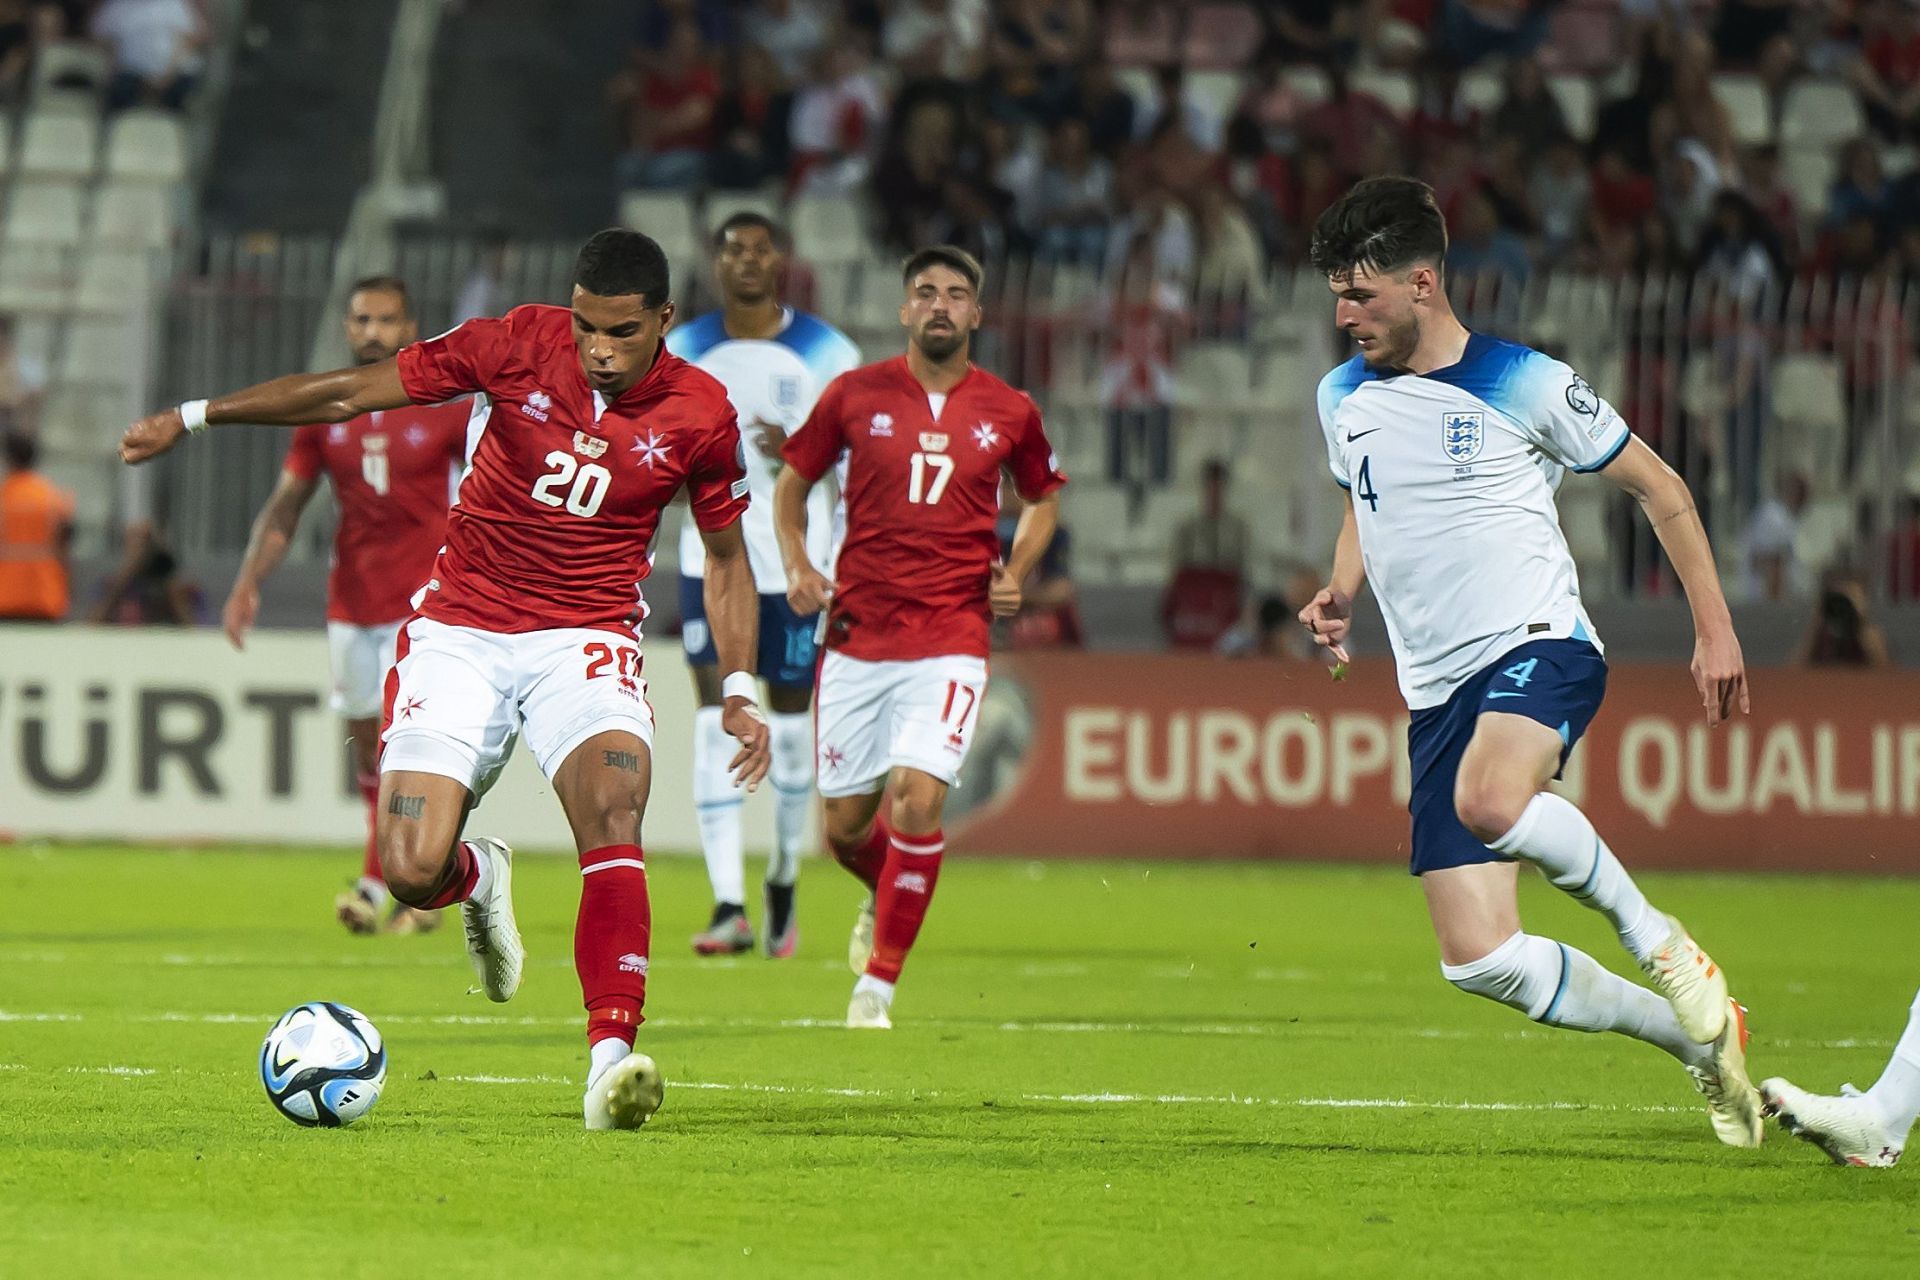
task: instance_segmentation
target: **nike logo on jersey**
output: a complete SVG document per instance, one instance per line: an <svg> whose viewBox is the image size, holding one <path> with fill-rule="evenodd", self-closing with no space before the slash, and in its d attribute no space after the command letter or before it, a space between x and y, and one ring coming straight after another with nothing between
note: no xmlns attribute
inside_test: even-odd
<svg viewBox="0 0 1920 1280"><path fill-rule="evenodd" d="M1489 700L1497 698L1507 698L1522 697L1527 696L1523 693L1510 691L1492 691L1486 695Z"/></svg>
<svg viewBox="0 0 1920 1280"><path fill-rule="evenodd" d="M1355 441L1368 435L1375 433L1384 428L1373 428L1366 431L1349 433L1346 443L1350 444Z"/></svg>

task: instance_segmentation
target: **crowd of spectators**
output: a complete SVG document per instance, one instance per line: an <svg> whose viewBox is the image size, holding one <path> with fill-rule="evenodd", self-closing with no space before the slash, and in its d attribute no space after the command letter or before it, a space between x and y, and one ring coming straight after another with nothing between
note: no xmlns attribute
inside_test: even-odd
<svg viewBox="0 0 1920 1280"><path fill-rule="evenodd" d="M0 102L21 100L36 58L56 42L89 41L106 53L104 83L89 85L103 90L110 110L142 105L181 110L201 77L211 26L205 0L0 0ZM66 62L53 79L92 78L76 63Z"/></svg>

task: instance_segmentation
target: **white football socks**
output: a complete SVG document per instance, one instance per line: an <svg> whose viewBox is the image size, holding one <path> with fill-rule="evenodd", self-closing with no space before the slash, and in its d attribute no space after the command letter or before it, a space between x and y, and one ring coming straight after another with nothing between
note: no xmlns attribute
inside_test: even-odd
<svg viewBox="0 0 1920 1280"><path fill-rule="evenodd" d="M606 1070L626 1057L632 1050L630 1045L617 1037L609 1036L593 1043L590 1047L590 1059L588 1081L589 1087Z"/></svg>
<svg viewBox="0 0 1920 1280"><path fill-rule="evenodd" d="M769 775L776 803L774 848L766 870L766 883L788 887L796 882L806 832L813 780L813 735L811 715L804 713L773 713L768 716L771 756Z"/></svg>
<svg viewBox="0 0 1920 1280"><path fill-rule="evenodd" d="M722 726L722 707L699 707L694 718L693 795L704 856L715 902L741 905L745 903L742 840L742 792L734 786L727 767L738 747Z"/></svg>
<svg viewBox="0 0 1920 1280"><path fill-rule="evenodd" d="M878 996L883 1006L890 1008L895 990L895 983L864 974L857 981L854 990L855 995L865 992L870 992Z"/></svg>
<svg viewBox="0 0 1920 1280"><path fill-rule="evenodd" d="M1711 1058L1711 1047L1692 1042L1680 1027L1669 1003L1656 993L1609 972L1584 953L1555 940L1518 932L1483 958L1464 965L1442 965L1443 974L1455 987L1518 1009L1537 1022L1583 1032L1614 1032L1650 1043L1689 1065L1704 1065Z"/></svg>
<svg viewBox="0 0 1920 1280"><path fill-rule="evenodd" d="M1653 908L1583 813L1563 797L1544 791L1535 795L1511 830L1489 845L1490 849L1537 865L1554 885L1610 919L1629 953L1644 962L1665 943L1672 929L1668 918Z"/></svg>
<svg viewBox="0 0 1920 1280"><path fill-rule="evenodd" d="M469 844L469 848L476 864L476 878L469 900L484 900L489 891L494 872L493 860L486 851L477 846Z"/></svg>
<svg viewBox="0 0 1920 1280"><path fill-rule="evenodd" d="M1920 1113L1920 993L1911 1007L1909 1021L1883 1073L1866 1094L1888 1126L1904 1141Z"/></svg>

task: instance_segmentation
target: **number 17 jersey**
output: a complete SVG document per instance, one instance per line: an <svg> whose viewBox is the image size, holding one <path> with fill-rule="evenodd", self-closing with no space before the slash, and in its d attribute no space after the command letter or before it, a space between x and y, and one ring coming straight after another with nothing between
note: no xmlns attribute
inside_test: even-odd
<svg viewBox="0 0 1920 1280"><path fill-rule="evenodd" d="M787 440L783 459L808 481L817 481L846 453L846 534L832 575L838 587L828 611L826 648L866 661L903 661L950 655L986 656L989 647L991 567L998 554L996 526L1003 469L1023 499L1037 501L1066 483L1032 400L989 373L972 366L947 396L929 396L902 356L849 371L830 383L804 425Z"/></svg>

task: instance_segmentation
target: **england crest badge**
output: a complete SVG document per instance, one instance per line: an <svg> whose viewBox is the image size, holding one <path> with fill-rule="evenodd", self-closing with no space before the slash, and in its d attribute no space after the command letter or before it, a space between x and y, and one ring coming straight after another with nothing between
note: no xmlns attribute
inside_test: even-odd
<svg viewBox="0 0 1920 1280"><path fill-rule="evenodd" d="M1449 412L1442 416L1443 449L1449 460L1457 464L1469 463L1479 456L1484 444L1484 416L1482 411Z"/></svg>

